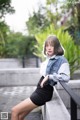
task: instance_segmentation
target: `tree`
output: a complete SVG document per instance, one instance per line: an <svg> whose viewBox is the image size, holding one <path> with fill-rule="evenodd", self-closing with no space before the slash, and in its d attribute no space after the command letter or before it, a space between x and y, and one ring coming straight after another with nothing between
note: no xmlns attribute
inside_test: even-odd
<svg viewBox="0 0 80 120"><path fill-rule="evenodd" d="M33 55L33 52L35 48L34 47L35 42L36 44L36 39L34 37L30 36L26 36L19 32L15 33L16 32L9 32L6 39L6 43L4 48L4 52L2 56L2 57L6 57L4 58L9 57L9 58L16 57L20 57L20 58L24 57L28 55Z"/></svg>
<svg viewBox="0 0 80 120"><path fill-rule="evenodd" d="M0 0L0 18L4 17L7 13L14 13L15 10L14 9L11 5L11 0Z"/></svg>
<svg viewBox="0 0 80 120"><path fill-rule="evenodd" d="M35 37L31 36L23 36L21 42L20 40L18 47L19 45L19 49L18 56L20 57L24 57L33 55L33 53L35 50L34 46L36 43L36 41Z"/></svg>
<svg viewBox="0 0 80 120"><path fill-rule="evenodd" d="M34 35L40 31L40 30L45 29L45 27L49 25L49 23L48 19L47 19L45 14L44 13L44 9L41 7L43 6L41 6L38 11L39 12L35 12L34 10L32 17L30 14L29 19L26 23L27 28L29 35ZM43 9L43 10L42 11L42 9Z"/></svg>
<svg viewBox="0 0 80 120"><path fill-rule="evenodd" d="M69 31L69 32L72 36L75 43L76 44L79 46L80 44L80 1L78 0L65 0L65 4L63 4L62 9L64 11L66 11L66 14L65 13L63 21L63 26L65 26L65 31ZM68 15L67 16L66 15L67 13L71 13ZM67 17L65 19L65 16Z"/></svg>
<svg viewBox="0 0 80 120"><path fill-rule="evenodd" d="M5 54L5 50L6 40L7 34L9 31L9 27L5 22L5 18L3 21L3 19L7 13L11 14L15 12L14 8L11 6L11 0L0 0L0 57L4 56Z"/></svg>
<svg viewBox="0 0 80 120"><path fill-rule="evenodd" d="M1 23L0 21L0 57L4 56L5 52L6 39L7 35L9 31L9 28L3 20Z"/></svg>

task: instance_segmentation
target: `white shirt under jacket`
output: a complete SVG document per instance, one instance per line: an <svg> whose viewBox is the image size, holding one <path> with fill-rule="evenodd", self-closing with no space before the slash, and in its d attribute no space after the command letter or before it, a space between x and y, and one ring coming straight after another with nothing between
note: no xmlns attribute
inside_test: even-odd
<svg viewBox="0 0 80 120"><path fill-rule="evenodd" d="M58 82L60 80L66 82L68 82L70 79L70 73L69 64L67 63L63 63L60 68L59 67L58 73L49 74L49 79L51 79L56 82ZM41 63L40 68L40 72L41 76L44 76L45 78L46 73L46 69L48 62L50 58L48 58L43 62ZM52 57L56 57L54 56L56 55L52 56Z"/></svg>

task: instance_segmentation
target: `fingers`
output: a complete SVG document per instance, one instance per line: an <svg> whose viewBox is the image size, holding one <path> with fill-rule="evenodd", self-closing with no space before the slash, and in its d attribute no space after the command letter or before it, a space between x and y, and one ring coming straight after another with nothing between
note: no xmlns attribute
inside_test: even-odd
<svg viewBox="0 0 80 120"><path fill-rule="evenodd" d="M42 81L40 86L41 86L42 89L44 85L44 83L47 81L43 80L45 81Z"/></svg>
<svg viewBox="0 0 80 120"><path fill-rule="evenodd" d="M43 88L44 84L46 81L44 80L42 81L40 86L42 87L40 88Z"/></svg>
<svg viewBox="0 0 80 120"><path fill-rule="evenodd" d="M42 89L43 87L43 83L42 81L40 85L41 87Z"/></svg>
<svg viewBox="0 0 80 120"><path fill-rule="evenodd" d="M42 87L43 87L45 82L48 80L48 76L46 76L43 80L40 85L42 89Z"/></svg>

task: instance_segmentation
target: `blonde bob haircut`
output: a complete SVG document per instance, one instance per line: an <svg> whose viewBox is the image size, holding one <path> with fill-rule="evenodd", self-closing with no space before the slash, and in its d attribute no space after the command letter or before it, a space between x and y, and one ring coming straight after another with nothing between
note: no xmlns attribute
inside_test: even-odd
<svg viewBox="0 0 80 120"><path fill-rule="evenodd" d="M45 41L44 46L44 51L43 51L46 56L46 46L49 44L54 47L54 54L57 55L63 55L64 53L64 51L58 39L55 35L49 35Z"/></svg>

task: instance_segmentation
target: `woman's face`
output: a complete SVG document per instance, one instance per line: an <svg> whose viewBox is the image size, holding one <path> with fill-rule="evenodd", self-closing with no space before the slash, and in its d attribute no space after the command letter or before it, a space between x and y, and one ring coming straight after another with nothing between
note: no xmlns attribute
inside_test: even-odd
<svg viewBox="0 0 80 120"><path fill-rule="evenodd" d="M47 43L46 47L46 51L47 55L51 57L52 56L54 55L54 47L49 43Z"/></svg>

